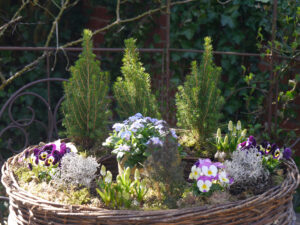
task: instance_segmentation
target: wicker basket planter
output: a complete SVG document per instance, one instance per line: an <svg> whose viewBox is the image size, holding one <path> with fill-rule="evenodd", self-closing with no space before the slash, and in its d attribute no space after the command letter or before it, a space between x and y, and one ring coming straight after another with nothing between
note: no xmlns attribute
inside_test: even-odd
<svg viewBox="0 0 300 225"><path fill-rule="evenodd" d="M262 194L240 201L216 206L202 207L197 207L169 210L146 211L130 210L110 210L99 208L71 205L65 205L47 201L38 197L34 196L21 188L18 184L12 171L11 166L17 163L21 153L9 159L2 167L2 180L10 199L10 220L14 224L42 224L75 224L139 224L203 224L207 225L242 224L262 224L260 225L273 224L283 225L286 224L293 224L294 218L294 213L292 205L292 196L299 183L299 175L298 170L295 164L292 160L285 162L286 168L286 178L280 186L273 187ZM108 157L102 163L107 164Z"/></svg>

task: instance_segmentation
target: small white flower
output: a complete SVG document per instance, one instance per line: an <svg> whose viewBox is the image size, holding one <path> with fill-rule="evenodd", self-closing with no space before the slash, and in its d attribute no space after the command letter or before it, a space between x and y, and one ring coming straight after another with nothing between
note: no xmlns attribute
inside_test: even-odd
<svg viewBox="0 0 300 225"><path fill-rule="evenodd" d="M201 170L198 166L197 168L196 165L194 165L191 170L191 172L189 176L189 179L193 179L197 180L201 174Z"/></svg>
<svg viewBox="0 0 300 225"><path fill-rule="evenodd" d="M219 138L220 140L221 136L221 129L219 127L217 130L217 138Z"/></svg>
<svg viewBox="0 0 300 225"><path fill-rule="evenodd" d="M242 137L245 137L247 133L247 129L244 129L241 134Z"/></svg>
<svg viewBox="0 0 300 225"><path fill-rule="evenodd" d="M54 143L56 147L60 147L61 143L61 139L59 139L53 142L53 145Z"/></svg>
<svg viewBox="0 0 300 225"><path fill-rule="evenodd" d="M140 178L140 173L138 169L135 169L134 179L137 180L141 179Z"/></svg>
<svg viewBox="0 0 300 225"><path fill-rule="evenodd" d="M205 176L211 177L215 177L217 174L218 170L216 166L214 165L210 165L209 167L207 166L202 166L202 170Z"/></svg>
<svg viewBox="0 0 300 225"><path fill-rule="evenodd" d="M212 182L208 180L202 181L204 180L199 179L201 180L198 180L197 185L200 191L203 192L207 192L209 191L211 186L212 186Z"/></svg>
<svg viewBox="0 0 300 225"><path fill-rule="evenodd" d="M101 167L100 174L104 177L106 174L106 168L103 164Z"/></svg>
<svg viewBox="0 0 300 225"><path fill-rule="evenodd" d="M137 200L133 200L133 205L135 206L139 206L140 205L138 201Z"/></svg>
<svg viewBox="0 0 300 225"><path fill-rule="evenodd" d="M70 143L66 143L66 147L69 148L70 148L71 152L77 153L78 151L76 147L73 143L69 142Z"/></svg>
<svg viewBox="0 0 300 225"><path fill-rule="evenodd" d="M112 181L112 175L110 171L107 171L107 173L104 179L104 182L107 183L111 183Z"/></svg>
<svg viewBox="0 0 300 225"><path fill-rule="evenodd" d="M237 123L236 129L239 130L241 130L241 123L240 119Z"/></svg>
<svg viewBox="0 0 300 225"><path fill-rule="evenodd" d="M109 137L105 140L106 141L101 144L104 146L110 146L112 142L112 136Z"/></svg>
<svg viewBox="0 0 300 225"><path fill-rule="evenodd" d="M220 153L221 152L217 151L214 156L215 159L218 159L220 157Z"/></svg>
<svg viewBox="0 0 300 225"><path fill-rule="evenodd" d="M219 173L219 179L221 183L229 183L229 180L225 171L223 171Z"/></svg>
<svg viewBox="0 0 300 225"><path fill-rule="evenodd" d="M228 124L228 130L231 131L233 130L233 124L231 120L230 120Z"/></svg>
<svg viewBox="0 0 300 225"><path fill-rule="evenodd" d="M219 157L221 161L225 161L224 160L226 156L226 153L224 152L220 152L220 156Z"/></svg>

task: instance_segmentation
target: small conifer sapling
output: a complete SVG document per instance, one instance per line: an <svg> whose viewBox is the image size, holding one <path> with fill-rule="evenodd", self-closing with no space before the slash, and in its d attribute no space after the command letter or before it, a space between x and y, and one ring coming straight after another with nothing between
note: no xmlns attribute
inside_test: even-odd
<svg viewBox="0 0 300 225"><path fill-rule="evenodd" d="M123 119L136 114L136 113L140 113L145 116L156 118L160 118L157 101L155 97L151 92L151 86L150 75L144 71L145 69L140 61L138 51L135 44L136 40L132 38L125 40L125 53L123 59L123 66L121 67L121 71L124 77L118 77L113 87L114 96L117 102L117 111L119 116Z"/></svg>
<svg viewBox="0 0 300 225"><path fill-rule="evenodd" d="M92 32L88 30L84 30L83 35L83 40L82 44L83 50L75 64L75 65L70 68L71 72L71 77L68 82L64 83L65 98L62 104L62 110L64 115L63 124L65 127L67 136L84 148L91 148L96 141L103 139L106 132L106 127L110 113L109 109L110 101L107 97L109 89L109 74L100 70L100 62L96 60L96 56L92 51Z"/></svg>
<svg viewBox="0 0 300 225"><path fill-rule="evenodd" d="M183 86L179 86L176 96L177 115L178 127L190 130L189 134L194 138L197 145L193 146L198 150L202 149L203 146L207 140L215 130L217 126L219 118L222 116L220 110L224 100L218 87L219 79L220 81L221 68L217 66L213 63L211 37L206 37L205 40L204 53L200 65L198 66L196 61L191 62L191 74L186 77L186 80Z"/></svg>

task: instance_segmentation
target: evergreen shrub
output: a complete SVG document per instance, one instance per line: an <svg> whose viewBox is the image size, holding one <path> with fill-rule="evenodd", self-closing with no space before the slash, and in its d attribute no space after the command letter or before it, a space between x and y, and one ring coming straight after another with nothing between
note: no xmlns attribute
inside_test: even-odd
<svg viewBox="0 0 300 225"><path fill-rule="evenodd" d="M195 139L195 146L197 149L201 149L201 145L208 139L216 128L221 115L220 109L224 102L222 95L221 97L221 92L218 86L220 80L221 68L217 66L213 63L211 37L206 37L205 40L204 53L200 65L198 66L196 61L191 62L191 74L186 77L186 80L183 86L179 86L176 96L177 116L178 126L182 128L192 131L187 133Z"/></svg>
<svg viewBox="0 0 300 225"><path fill-rule="evenodd" d="M82 41L83 52L79 55L79 59L75 63L75 65L70 68L71 72L71 77L69 81L64 83L65 99L62 106L64 117L63 124L65 127L67 136L80 145L85 148L91 148L95 143L97 139L103 139L107 131L106 127L110 114L109 106L111 101L107 97L109 89L109 73L101 71L100 66L100 62L96 60L96 56L92 51L93 44L91 39L92 35L91 31L87 30L84 30L83 35L83 43Z"/></svg>
<svg viewBox="0 0 300 225"><path fill-rule="evenodd" d="M145 116L156 118L160 118L159 108L157 101L155 97L151 92L151 84L150 75L146 73L142 63L140 61L139 55L138 51L136 47L136 40L132 38L125 40L125 47L126 47L124 56L122 60L124 65L121 68L121 70L123 77L118 77L113 87L114 96L117 102L117 106L116 110L121 119L124 119L136 114L136 113L140 113Z"/></svg>

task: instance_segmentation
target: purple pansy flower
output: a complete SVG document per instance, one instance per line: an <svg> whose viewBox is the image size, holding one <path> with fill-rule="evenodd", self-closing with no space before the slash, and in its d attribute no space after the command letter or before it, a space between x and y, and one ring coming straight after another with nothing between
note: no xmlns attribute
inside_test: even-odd
<svg viewBox="0 0 300 225"><path fill-rule="evenodd" d="M288 160L289 159L291 158L292 152L290 148L285 148L283 152L283 157Z"/></svg>
<svg viewBox="0 0 300 225"><path fill-rule="evenodd" d="M45 151L50 151L51 153L52 150L56 150L56 145L54 144L48 144L44 146L43 146L42 150Z"/></svg>
<svg viewBox="0 0 300 225"><path fill-rule="evenodd" d="M62 157L59 151L55 150L53 150L51 154L48 155L46 161L45 159L45 164L46 166L55 165Z"/></svg>
<svg viewBox="0 0 300 225"><path fill-rule="evenodd" d="M267 155L268 154L271 152L271 144L269 142L265 141L263 142L262 143L259 147L260 152L262 152L262 153Z"/></svg>
<svg viewBox="0 0 300 225"><path fill-rule="evenodd" d="M211 160L209 159L200 159L194 164L198 167L199 167L203 165L204 163L206 165L211 164Z"/></svg>
<svg viewBox="0 0 300 225"><path fill-rule="evenodd" d="M275 151L273 153L273 158L275 159L279 159L281 155L281 152L279 148L275 149Z"/></svg>
<svg viewBox="0 0 300 225"><path fill-rule="evenodd" d="M28 163L28 169L32 170L33 168L31 163Z"/></svg>
<svg viewBox="0 0 300 225"><path fill-rule="evenodd" d="M256 147L256 141L254 137L253 136L249 136L249 137L246 142L246 144L244 148L244 149L248 149L247 150L253 147Z"/></svg>
<svg viewBox="0 0 300 225"><path fill-rule="evenodd" d="M238 149L243 150L244 149L246 145L246 141L243 142L239 144L238 145Z"/></svg>

